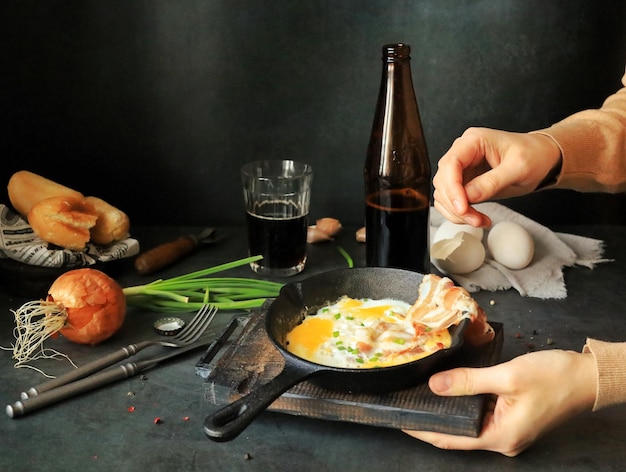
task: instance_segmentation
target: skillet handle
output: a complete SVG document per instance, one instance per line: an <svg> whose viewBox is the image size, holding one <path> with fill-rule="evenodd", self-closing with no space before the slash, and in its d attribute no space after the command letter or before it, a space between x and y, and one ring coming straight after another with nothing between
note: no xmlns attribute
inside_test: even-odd
<svg viewBox="0 0 626 472"><path fill-rule="evenodd" d="M287 364L281 373L267 383L235 401L221 408L207 417L204 424L204 431L211 440L218 442L226 442L235 438L262 412L283 393L293 386L311 376L315 371L305 371L301 368L291 366Z"/></svg>

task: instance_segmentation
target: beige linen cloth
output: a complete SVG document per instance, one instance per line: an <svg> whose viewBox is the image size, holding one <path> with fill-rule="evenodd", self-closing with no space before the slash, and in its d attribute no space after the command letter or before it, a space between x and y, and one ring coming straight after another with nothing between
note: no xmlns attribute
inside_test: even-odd
<svg viewBox="0 0 626 472"><path fill-rule="evenodd" d="M493 224L503 221L512 221L524 227L533 236L535 247L534 258L530 265L520 270L510 270L490 258L488 250L484 264L476 271L466 274L448 274L457 283L471 292L482 290L494 291L514 288L523 296L544 299L562 299L568 296L563 271L563 267L582 266L592 269L599 263L612 261L604 258L604 241L570 234L554 232L532 220L498 203L490 202L475 205L476 209L490 217ZM431 236L445 219L436 209L431 208ZM486 242L487 230L483 242Z"/></svg>

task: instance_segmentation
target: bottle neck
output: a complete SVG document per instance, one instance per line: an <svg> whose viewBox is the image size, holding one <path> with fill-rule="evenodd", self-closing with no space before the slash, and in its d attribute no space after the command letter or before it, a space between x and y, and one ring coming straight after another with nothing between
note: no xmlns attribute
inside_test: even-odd
<svg viewBox="0 0 626 472"><path fill-rule="evenodd" d="M415 100L414 95L410 63L410 46L401 42L396 44L390 44L383 46L382 50L383 72L383 81L386 85L386 94L388 99L395 95L399 94L401 102L407 99L411 101Z"/></svg>
<svg viewBox="0 0 626 472"><path fill-rule="evenodd" d="M430 177L428 156L412 81L409 52L410 48L406 45L383 46L382 78L368 150L368 160L366 176L368 191L372 188L382 186L389 188L422 188Z"/></svg>
<svg viewBox="0 0 626 472"><path fill-rule="evenodd" d="M383 62L391 63L392 62L399 62L410 61L410 46L401 42L396 44L390 44L383 46L382 50L382 54Z"/></svg>

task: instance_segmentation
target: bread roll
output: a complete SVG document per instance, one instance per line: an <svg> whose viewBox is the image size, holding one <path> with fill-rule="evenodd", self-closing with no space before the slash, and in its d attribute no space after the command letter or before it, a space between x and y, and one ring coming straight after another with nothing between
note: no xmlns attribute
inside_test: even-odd
<svg viewBox="0 0 626 472"><path fill-rule="evenodd" d="M11 203L17 212L26 217L36 234L43 240L68 249L83 250L86 243L90 241L99 245L107 245L129 236L129 219L125 213L101 199L93 196L85 197L79 192L28 171L23 170L13 174L8 183L8 192Z"/></svg>
<svg viewBox="0 0 626 472"><path fill-rule="evenodd" d="M52 197L72 197L80 199L84 198L81 193L26 170L15 172L10 179L7 187L9 199L12 205L17 212L23 216L27 217L34 205L43 200Z"/></svg>
<svg viewBox="0 0 626 472"><path fill-rule="evenodd" d="M91 240L94 244L107 245L111 243L128 237L130 224L129 219L125 213L107 202L97 197L91 196L86 197L87 202L94 207L98 216L96 223L90 230Z"/></svg>
<svg viewBox="0 0 626 472"><path fill-rule="evenodd" d="M44 199L33 205L28 215L28 221L35 233L43 240L67 249L79 251L84 250L86 244L90 239L90 229L94 227L98 218L97 211L84 197L64 196L57 196Z"/></svg>

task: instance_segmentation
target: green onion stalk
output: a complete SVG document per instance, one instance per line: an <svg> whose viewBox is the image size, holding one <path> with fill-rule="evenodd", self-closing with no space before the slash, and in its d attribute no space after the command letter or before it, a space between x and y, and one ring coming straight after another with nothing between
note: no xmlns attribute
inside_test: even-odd
<svg viewBox="0 0 626 472"><path fill-rule="evenodd" d="M337 245L337 248L339 252L344 258L347 262L348 268L353 268L354 264L354 263L351 257L347 251L341 247L342 246Z"/></svg>
<svg viewBox="0 0 626 472"><path fill-rule="evenodd" d="M160 279L144 285L129 287L123 289L127 304L158 312L190 312L197 311L203 304L210 304L222 310L245 310L260 307L267 299L276 297L283 285L281 283L248 278L220 277L210 277L218 273L262 259L262 256L253 256L164 280Z"/></svg>

